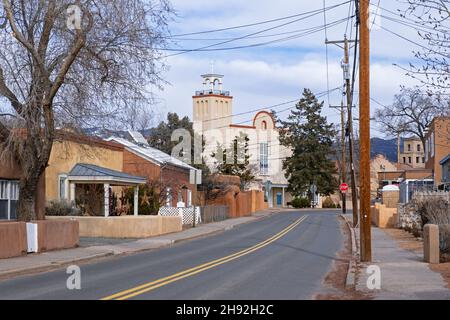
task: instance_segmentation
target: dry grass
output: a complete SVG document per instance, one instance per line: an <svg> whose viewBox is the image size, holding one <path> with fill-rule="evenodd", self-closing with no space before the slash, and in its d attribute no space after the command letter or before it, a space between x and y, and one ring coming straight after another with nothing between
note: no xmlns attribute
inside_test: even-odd
<svg viewBox="0 0 450 320"><path fill-rule="evenodd" d="M404 249L416 252L423 252L423 242L417 238L412 235L412 234L401 229L384 229L385 234L386 233L396 240L401 248Z"/></svg>

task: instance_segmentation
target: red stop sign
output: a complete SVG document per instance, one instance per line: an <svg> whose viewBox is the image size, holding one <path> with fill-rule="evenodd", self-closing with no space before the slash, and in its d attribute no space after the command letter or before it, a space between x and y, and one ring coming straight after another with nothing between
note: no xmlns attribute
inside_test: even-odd
<svg viewBox="0 0 450 320"><path fill-rule="evenodd" d="M344 183L343 182L340 186L340 191L344 193L348 191L349 187L348 184Z"/></svg>

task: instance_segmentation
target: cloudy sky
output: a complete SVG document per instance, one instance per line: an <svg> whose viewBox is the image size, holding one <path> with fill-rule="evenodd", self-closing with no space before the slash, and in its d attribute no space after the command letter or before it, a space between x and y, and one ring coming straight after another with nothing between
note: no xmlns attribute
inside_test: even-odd
<svg viewBox="0 0 450 320"><path fill-rule="evenodd" d="M192 117L192 96L196 90L202 89L201 75L210 71L211 61L214 61L214 72L225 75L224 90L229 90L234 98L234 114L274 105L298 98L306 87L317 93L343 85L341 64L343 50L333 45L328 46L328 82L325 38L323 4L322 0L246 0L214 0L171 0L178 16L170 25L173 43L169 46L174 49L195 49L223 42L239 37L245 38L214 46L210 48L225 48L250 45L295 36L291 39L265 45L235 50L192 52L175 55L176 51L167 52L166 64L170 67L165 76L169 83L162 92L155 92L158 98L157 112L163 116L169 111L175 112ZM371 38L371 92L374 99L382 104L389 104L401 85L411 86L419 83L409 78L396 64L407 67L410 61L415 63L413 53L418 47L387 31L392 31L415 41L422 43L415 29L394 22L384 17L400 18L393 14L404 5L396 0L379 0L372 0L372 10L380 14L372 25ZM354 38L354 20L347 23L349 12L353 12L352 1L338 0L326 0L326 20L329 26L326 31L329 40L341 40L346 33L349 38ZM309 12L309 14L258 25L225 31L182 36L185 34L250 24ZM325 105L341 105L341 94L338 90L323 98ZM331 122L337 123L341 120L337 111L326 107L324 112ZM252 113L234 118L235 122L251 121ZM383 136L374 123L371 135ZM304 36L296 36L307 33L309 29L317 32ZM372 103L372 110L380 106Z"/></svg>

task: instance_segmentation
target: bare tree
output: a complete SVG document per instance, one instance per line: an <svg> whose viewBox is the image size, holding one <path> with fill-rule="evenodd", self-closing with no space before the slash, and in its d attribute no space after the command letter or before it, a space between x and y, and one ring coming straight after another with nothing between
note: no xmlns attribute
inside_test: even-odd
<svg viewBox="0 0 450 320"><path fill-rule="evenodd" d="M449 33L450 27L450 1L446 0L407 0L408 8L402 15L407 19L417 24L418 35L429 44L425 46L421 50L414 52L416 58L423 62L423 65L417 66L411 64L411 70L407 73L414 78L419 80L431 90L445 91L450 88L450 84L448 75L450 70L449 62L450 56L450 37Z"/></svg>
<svg viewBox="0 0 450 320"><path fill-rule="evenodd" d="M376 112L376 120L383 131L394 135L401 134L408 134L416 136L420 138L423 145L425 145L425 133L427 128L435 117L443 114L446 108L434 98L416 88L402 88L400 94L396 95L392 105L386 106Z"/></svg>
<svg viewBox="0 0 450 320"><path fill-rule="evenodd" d="M110 126L116 121L121 121L119 116L129 106L131 101L144 101L149 98L149 87L162 85L161 73L164 69L159 49L166 45L167 24L173 11L167 0L46 0L2 0L0 7L0 96L9 103L1 108L14 116L14 121L0 121L0 149L9 151L22 169L18 207L18 219L25 221L35 219L35 196L39 179L47 166L57 126L67 124L78 127L106 121Z"/></svg>

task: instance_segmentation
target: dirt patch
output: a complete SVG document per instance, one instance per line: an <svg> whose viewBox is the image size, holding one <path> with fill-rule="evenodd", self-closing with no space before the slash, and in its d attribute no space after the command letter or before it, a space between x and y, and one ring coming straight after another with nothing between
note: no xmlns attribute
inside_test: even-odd
<svg viewBox="0 0 450 320"><path fill-rule="evenodd" d="M435 264L431 264L430 267L432 270L440 273L447 283L447 288L449 288L450 290L450 262L446 262L448 263Z"/></svg>
<svg viewBox="0 0 450 320"><path fill-rule="evenodd" d="M415 237L410 233L404 230L400 229L383 229L383 231L396 240L401 248L404 249L416 252L418 253L423 252L423 241L420 239Z"/></svg>
<svg viewBox="0 0 450 320"><path fill-rule="evenodd" d="M314 300L367 300L373 298L369 295L355 290L346 288L346 283L347 273L352 256L351 234L345 221L341 218L339 218L340 228L343 235L344 241L343 249L338 252L336 258L333 262L332 268L323 281L324 287L326 288L324 292L315 294L313 297Z"/></svg>

